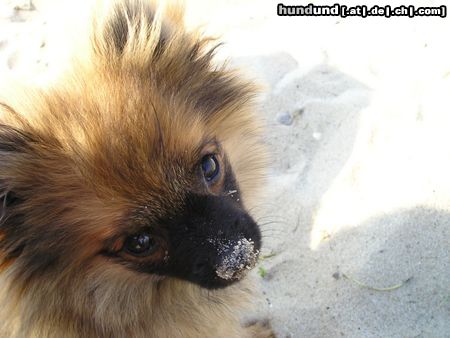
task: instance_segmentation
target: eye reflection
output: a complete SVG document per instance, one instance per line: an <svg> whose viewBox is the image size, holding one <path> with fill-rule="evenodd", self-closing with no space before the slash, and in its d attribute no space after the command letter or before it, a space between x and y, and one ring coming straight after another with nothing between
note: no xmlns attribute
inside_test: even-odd
<svg viewBox="0 0 450 338"><path fill-rule="evenodd" d="M153 237L147 232L144 231L130 236L126 240L124 246L125 251L135 256L147 256L152 254L156 251L157 247L157 243Z"/></svg>
<svg viewBox="0 0 450 338"><path fill-rule="evenodd" d="M215 155L214 154L210 154L203 157L201 164L202 171L205 178L207 182L209 182L213 180L217 177L220 171L220 166L218 161Z"/></svg>

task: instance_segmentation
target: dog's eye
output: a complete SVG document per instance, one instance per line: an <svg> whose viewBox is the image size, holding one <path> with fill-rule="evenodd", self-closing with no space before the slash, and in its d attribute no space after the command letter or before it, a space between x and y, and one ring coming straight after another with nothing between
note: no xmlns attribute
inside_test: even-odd
<svg viewBox="0 0 450 338"><path fill-rule="evenodd" d="M220 170L219 162L218 161L215 155L210 154L203 157L201 164L202 171L205 178L208 182L213 180L218 174Z"/></svg>
<svg viewBox="0 0 450 338"><path fill-rule="evenodd" d="M126 240L124 246L125 250L129 253L136 256L145 256L153 254L157 248L157 243L151 235L146 232L142 232L129 236Z"/></svg>

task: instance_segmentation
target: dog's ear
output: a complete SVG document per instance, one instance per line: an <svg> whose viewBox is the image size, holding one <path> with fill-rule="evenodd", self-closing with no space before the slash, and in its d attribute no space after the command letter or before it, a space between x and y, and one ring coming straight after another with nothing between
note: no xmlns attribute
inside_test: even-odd
<svg viewBox="0 0 450 338"><path fill-rule="evenodd" d="M126 1L117 3L106 11L100 7L97 9L98 13L94 19L94 24L92 34L92 41L95 54L105 61L111 62L116 62L121 59L127 62L139 62L147 63L160 52L168 37L168 31L166 26L155 16L158 10L158 6L150 1Z"/></svg>
<svg viewBox="0 0 450 338"><path fill-rule="evenodd" d="M9 204L10 200L10 196L8 196L8 192L7 190L2 188L1 183L0 184L0 228L1 226L3 221L6 217L6 210Z"/></svg>
<svg viewBox="0 0 450 338"><path fill-rule="evenodd" d="M0 169L3 162L2 160L7 157L12 156L15 154L22 154L30 149L31 145L35 142L34 138L28 133L11 126L3 124L0 124Z"/></svg>
<svg viewBox="0 0 450 338"><path fill-rule="evenodd" d="M16 167L30 152L36 140L28 133L17 128L4 124L0 124L0 226L5 219L7 212L7 208L16 200L14 191L14 187Z"/></svg>

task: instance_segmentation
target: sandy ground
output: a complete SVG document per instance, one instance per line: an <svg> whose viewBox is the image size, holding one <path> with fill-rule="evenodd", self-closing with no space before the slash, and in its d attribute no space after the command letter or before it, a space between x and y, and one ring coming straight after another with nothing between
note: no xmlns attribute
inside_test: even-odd
<svg viewBox="0 0 450 338"><path fill-rule="evenodd" d="M450 337L450 63L450 18L375 18L276 17L276 1L263 0L187 1L188 24L205 24L209 32L222 35L226 43L218 57L232 56L232 63L264 86L260 101L261 117L267 121L267 142L273 155L265 201L254 212L263 225L266 257L254 272L265 295L256 318L271 318L274 329L280 337ZM0 0L0 78L33 81L49 75L56 67L50 53L63 47L52 43L51 35L63 29L55 29L55 23L77 15L75 1L35 0L32 10L28 10L28 1ZM408 1L413 5L439 6L446 2L432 1ZM345 4L379 4L346 0ZM307 1L290 1L285 4L307 4ZM405 2L388 1L391 6ZM324 0L321 4L335 4Z"/></svg>

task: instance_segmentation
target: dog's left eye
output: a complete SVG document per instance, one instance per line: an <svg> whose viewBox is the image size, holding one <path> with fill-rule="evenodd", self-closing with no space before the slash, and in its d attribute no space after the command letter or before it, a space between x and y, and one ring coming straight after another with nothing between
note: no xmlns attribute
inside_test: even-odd
<svg viewBox="0 0 450 338"><path fill-rule="evenodd" d="M130 236L126 239L124 246L125 250L129 253L136 256L147 256L152 254L156 251L157 247L157 243L154 239L149 233L145 232L141 232Z"/></svg>
<svg viewBox="0 0 450 338"><path fill-rule="evenodd" d="M208 182L214 180L212 179L216 178L220 171L220 168L219 163L215 155L210 154L203 157L201 164L202 171L205 178Z"/></svg>

